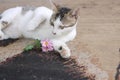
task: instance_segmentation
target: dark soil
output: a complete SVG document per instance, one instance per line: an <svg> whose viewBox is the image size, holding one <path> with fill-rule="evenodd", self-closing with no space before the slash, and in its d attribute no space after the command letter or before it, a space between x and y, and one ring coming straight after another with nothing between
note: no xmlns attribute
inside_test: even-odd
<svg viewBox="0 0 120 80"><path fill-rule="evenodd" d="M94 78L91 79L91 78L86 75L85 74L85 70L86 70L85 66L78 66L78 65L75 59L69 58L71 59L65 59L61 58L59 54L56 52L55 51L46 53L40 51L35 49L32 50L27 52L24 52L19 55L17 55L13 57L8 59L0 64L0 80L94 80Z"/></svg>
<svg viewBox="0 0 120 80"><path fill-rule="evenodd" d="M0 40L0 47L4 47L8 45L13 43L19 39L14 39L8 38L10 39Z"/></svg>

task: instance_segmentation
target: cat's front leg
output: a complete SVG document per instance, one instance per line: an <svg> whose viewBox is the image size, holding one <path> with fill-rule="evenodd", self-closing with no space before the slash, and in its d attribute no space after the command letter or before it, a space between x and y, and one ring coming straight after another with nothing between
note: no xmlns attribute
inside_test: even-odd
<svg viewBox="0 0 120 80"><path fill-rule="evenodd" d="M55 50L59 52L62 58L69 58L71 56L71 52L67 45L64 43L60 41L57 41L53 40L53 46Z"/></svg>
<svg viewBox="0 0 120 80"><path fill-rule="evenodd" d="M44 22L46 19L41 15L34 15L34 18L30 20L30 21L27 25L28 31L32 31L39 27L43 21Z"/></svg>

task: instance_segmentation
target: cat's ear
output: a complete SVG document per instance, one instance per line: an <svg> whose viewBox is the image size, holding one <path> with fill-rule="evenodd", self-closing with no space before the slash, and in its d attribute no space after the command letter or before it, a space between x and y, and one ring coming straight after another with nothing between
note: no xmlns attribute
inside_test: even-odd
<svg viewBox="0 0 120 80"><path fill-rule="evenodd" d="M79 10L81 9L78 8L76 9L71 10L70 15L76 19L78 19L79 15Z"/></svg>
<svg viewBox="0 0 120 80"><path fill-rule="evenodd" d="M52 10L56 12L60 9L60 5L58 4L57 4L51 0L50 1L52 8Z"/></svg>

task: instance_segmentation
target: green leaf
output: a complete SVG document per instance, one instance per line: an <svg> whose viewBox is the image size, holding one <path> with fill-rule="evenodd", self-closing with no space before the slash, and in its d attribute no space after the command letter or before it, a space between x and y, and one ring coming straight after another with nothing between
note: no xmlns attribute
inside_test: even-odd
<svg viewBox="0 0 120 80"><path fill-rule="evenodd" d="M35 44L34 44L36 48L41 48L41 42L40 44L41 41L37 39L35 40Z"/></svg>
<svg viewBox="0 0 120 80"><path fill-rule="evenodd" d="M33 49L34 48L40 49L41 47L41 41L37 39L36 39L34 43L34 44L27 45L24 49L24 51L28 51Z"/></svg>
<svg viewBox="0 0 120 80"><path fill-rule="evenodd" d="M25 47L24 50L24 51L28 51L33 49L34 47L34 45L29 45Z"/></svg>

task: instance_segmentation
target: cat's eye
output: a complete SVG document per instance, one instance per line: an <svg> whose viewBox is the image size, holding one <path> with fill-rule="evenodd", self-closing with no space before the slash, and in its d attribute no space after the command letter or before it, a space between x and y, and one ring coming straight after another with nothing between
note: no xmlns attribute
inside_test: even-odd
<svg viewBox="0 0 120 80"><path fill-rule="evenodd" d="M64 26L60 26L61 29L64 29Z"/></svg>
<svg viewBox="0 0 120 80"><path fill-rule="evenodd" d="M54 23L53 22L49 23L53 26L54 26Z"/></svg>

